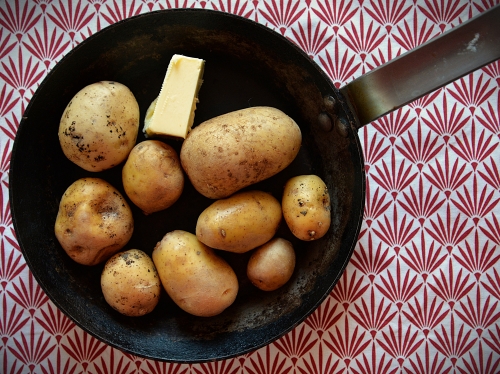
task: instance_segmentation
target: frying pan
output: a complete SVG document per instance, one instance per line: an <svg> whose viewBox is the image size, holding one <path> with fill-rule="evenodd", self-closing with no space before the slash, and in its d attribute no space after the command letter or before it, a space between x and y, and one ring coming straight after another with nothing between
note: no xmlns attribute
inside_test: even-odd
<svg viewBox="0 0 500 374"><path fill-rule="evenodd" d="M37 281L55 305L85 331L113 347L142 357L164 361L192 363L229 358L252 351L277 339L292 329L312 313L329 294L345 268L358 238L363 215L365 192L364 160L356 131L366 123L440 86L500 57L500 35L495 23L500 17L500 8L496 7L481 16L480 20L468 22L414 52L416 57L402 56L337 90L321 69L294 44L268 28L246 19L220 12L197 9L179 9L153 12L133 17L110 26L88 38L64 57L45 78L33 96L20 123L12 153L10 171L10 199L13 222L19 244L29 267ZM73 262L64 252L55 238L53 228L60 198L67 187L78 178L97 175L80 169L65 158L58 142L57 131L62 111L75 93L85 86L100 80L115 80L128 86L137 97L142 116L158 93L170 58L175 53L206 59L204 82L200 92L195 124L224 113L251 106L266 105L279 108L297 121L303 133L303 144L295 162L277 175L250 188L267 190L280 200L283 186L288 178L301 174L318 174L326 183L331 194L332 222L329 232L322 239L307 243L296 240L284 224L277 234L293 242L297 255L297 265L293 277L284 287L272 292L261 292L251 285L245 275L247 255L220 253L233 267L240 283L240 291L234 304L218 316L208 318L196 317L184 313L163 293L155 310L145 317L123 317L106 304L100 289L100 274L103 266L86 267ZM180 200L168 210L145 216L131 204L135 220L134 234L127 247L141 249L149 253L166 232L176 229L194 232L197 217L212 201L200 196L188 182ZM121 166L98 174L123 192L121 184ZM180 150L181 142L169 141L176 150Z"/></svg>

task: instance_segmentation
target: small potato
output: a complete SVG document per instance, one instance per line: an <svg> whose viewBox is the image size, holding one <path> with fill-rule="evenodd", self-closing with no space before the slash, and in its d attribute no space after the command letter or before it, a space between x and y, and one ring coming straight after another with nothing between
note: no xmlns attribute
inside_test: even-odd
<svg viewBox="0 0 500 374"><path fill-rule="evenodd" d="M111 168L119 164L126 159L129 153L136 143L139 127L139 106L132 92L123 84L110 81L101 81L87 86L75 94L65 109L61 118L58 135L61 147L67 158L80 167L88 171L97 172Z"/></svg>
<svg viewBox="0 0 500 374"><path fill-rule="evenodd" d="M156 246L152 254L152 258L160 277L162 285L168 294L179 307L192 315L204 317L214 316L221 313L235 301L239 287L237 277L230 265L223 259L215 254L214 250L198 241L195 235L181 230L176 230L166 234Z"/></svg>
<svg viewBox="0 0 500 374"><path fill-rule="evenodd" d="M291 243L285 239L279 238L275 238L257 249L252 253L247 266L247 275L250 281L258 288L265 291L273 291L283 286L292 276L295 266L296 259L295 252Z"/></svg>
<svg viewBox="0 0 500 374"><path fill-rule="evenodd" d="M281 204L271 194L260 191L247 191L235 194L225 199L217 200L204 210L199 216L196 227L196 235L200 241L213 248L238 253L243 253L267 242L274 236L282 220Z"/></svg>
<svg viewBox="0 0 500 374"><path fill-rule="evenodd" d="M273 176L288 166L296 157L300 149L302 139L301 130L294 120L278 109L267 107L251 107L222 115L211 119L193 128L183 143L180 154L181 163L186 173L196 190L208 198L219 199L227 197L243 188Z"/></svg>
<svg viewBox="0 0 500 374"><path fill-rule="evenodd" d="M145 252L137 249L132 249L115 254L107 261L101 275L101 288L106 302L117 311L127 316L142 316L149 313L154 310L159 301L161 286L159 276L152 260Z"/></svg>
<svg viewBox="0 0 500 374"><path fill-rule="evenodd" d="M329 228L331 221L331 210L329 193L326 185L322 179L315 175L302 175L290 179L285 186L282 201L283 216L292 233L299 239L307 241L318 239L325 235Z"/></svg>
<svg viewBox="0 0 500 374"><path fill-rule="evenodd" d="M125 246L132 236L134 226L134 222L131 210L126 201L117 189L107 182L99 178L82 178L70 185L63 195L61 199L55 225L55 234L62 247L73 260L84 265L95 265L106 260Z"/></svg>
<svg viewBox="0 0 500 374"><path fill-rule="evenodd" d="M147 140L138 144L132 149L122 170L122 178L124 190L133 203L141 209L146 214L150 214L168 208L178 200L182 193L184 185L184 176L177 153L170 145L158 140Z"/></svg>

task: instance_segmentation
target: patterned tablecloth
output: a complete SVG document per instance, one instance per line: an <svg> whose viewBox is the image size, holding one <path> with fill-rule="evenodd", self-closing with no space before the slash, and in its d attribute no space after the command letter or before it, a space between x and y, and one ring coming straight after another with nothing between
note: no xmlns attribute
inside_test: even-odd
<svg viewBox="0 0 500 374"><path fill-rule="evenodd" d="M292 331L270 345L234 359L193 365L158 362L125 354L91 337L59 312L37 284L26 265L13 230L8 198L10 154L22 113L41 80L68 51L93 33L119 20L145 12L174 7L206 8L239 14L270 27L300 46L340 86L494 5L499 0L410 0L337 0L205 0L1 0L0 5L0 166L1 180L0 203L0 373L410 373L500 373L500 62L495 62L359 130L364 152L367 177L367 201L359 241L348 267L333 291L315 312Z"/></svg>

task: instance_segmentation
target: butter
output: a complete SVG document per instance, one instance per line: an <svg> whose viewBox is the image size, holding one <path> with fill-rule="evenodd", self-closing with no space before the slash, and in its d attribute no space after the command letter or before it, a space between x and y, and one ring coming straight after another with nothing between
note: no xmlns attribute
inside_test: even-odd
<svg viewBox="0 0 500 374"><path fill-rule="evenodd" d="M193 124L198 97L198 93L202 83L205 60L188 57L176 54L172 58L169 64L162 86L159 96L151 104L147 111L144 126L144 132L147 137L161 136L182 138L185 139Z"/></svg>

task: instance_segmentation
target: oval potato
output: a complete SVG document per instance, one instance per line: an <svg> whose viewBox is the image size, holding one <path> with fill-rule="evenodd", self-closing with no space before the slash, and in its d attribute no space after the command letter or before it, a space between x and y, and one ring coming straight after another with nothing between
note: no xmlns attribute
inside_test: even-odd
<svg viewBox="0 0 500 374"><path fill-rule="evenodd" d="M275 238L256 249L252 254L247 265L247 275L250 281L258 288L265 291L273 291L283 286L291 277L294 271L296 260L295 252L292 245L289 241L282 238Z"/></svg>
<svg viewBox="0 0 500 374"><path fill-rule="evenodd" d="M104 261L124 247L131 237L134 229L134 222L131 210L125 199L116 188L101 178L83 178L76 181L67 188L61 199L55 225L55 234L59 242L68 255L75 261L84 265L95 265Z"/></svg>
<svg viewBox="0 0 500 374"><path fill-rule="evenodd" d="M105 265L101 275L101 288L106 302L117 311L127 316L142 316L149 313L154 310L159 301L161 286L159 276L152 260L145 252L137 249L131 249L126 251L117 253L108 260Z"/></svg>
<svg viewBox="0 0 500 374"><path fill-rule="evenodd" d="M66 107L61 118L58 133L60 144L63 152L68 159L85 170L93 172L99 172L113 167L125 160L136 142L139 128L139 106L132 92L123 84L111 81L101 81L87 86L80 90L71 100Z"/></svg>
<svg viewBox="0 0 500 374"><path fill-rule="evenodd" d="M228 263L216 254L213 249L198 241L195 235L181 230L176 230L166 234L153 250L152 259L158 271L163 287L175 303L186 312L196 316L206 317L213 316L221 313L235 301L239 287L236 275Z"/></svg>
<svg viewBox="0 0 500 374"><path fill-rule="evenodd" d="M270 194L262 191L245 191L233 195L225 199L217 200L204 210L199 216L196 227L196 235L200 241L213 248L238 253L243 253L255 248L269 241L275 234L282 220L282 214L280 202Z"/></svg>
<svg viewBox="0 0 500 374"><path fill-rule="evenodd" d="M329 193L326 185L322 179L315 175L302 175L294 177L287 181L284 190L282 201L283 216L292 233L299 239L307 241L318 239L325 235L330 226L331 220L331 210Z"/></svg>
<svg viewBox="0 0 500 374"><path fill-rule="evenodd" d="M168 208L178 200L182 193L184 185L184 176L177 153L170 145L158 140L146 140L138 144L132 149L122 170L122 178L124 190L132 202L137 206L146 214L150 214Z"/></svg>
<svg viewBox="0 0 500 374"><path fill-rule="evenodd" d="M181 163L186 173L196 190L206 197L216 199L224 198L243 188L273 176L286 167L294 160L300 149L302 138L300 129L294 120L278 109L267 107L253 107L228 113L206 121L192 129L183 143L180 154Z"/></svg>

